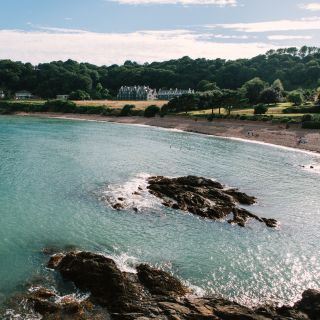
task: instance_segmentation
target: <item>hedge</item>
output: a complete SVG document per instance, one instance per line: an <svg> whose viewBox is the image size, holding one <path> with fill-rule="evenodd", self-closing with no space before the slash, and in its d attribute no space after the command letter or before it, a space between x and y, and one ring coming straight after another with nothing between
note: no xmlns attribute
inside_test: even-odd
<svg viewBox="0 0 320 320"><path fill-rule="evenodd" d="M320 121L307 121L302 123L302 128L307 129L320 129Z"/></svg>

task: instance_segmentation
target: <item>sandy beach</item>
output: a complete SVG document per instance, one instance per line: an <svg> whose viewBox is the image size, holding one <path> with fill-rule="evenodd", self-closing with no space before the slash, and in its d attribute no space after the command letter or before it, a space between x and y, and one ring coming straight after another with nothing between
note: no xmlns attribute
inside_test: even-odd
<svg viewBox="0 0 320 320"><path fill-rule="evenodd" d="M273 124L261 122L230 120L215 120L210 122L205 119L193 119L187 117L167 116L163 118L158 117L154 118L134 117L108 117L96 115L69 114L49 113L16 113L20 116L33 116L51 118L82 120L113 122L126 124L145 125L170 129L175 129L184 131L210 135L221 137L230 138L243 139L254 142L259 142L282 146L320 153L320 130L312 130L302 129L297 125L290 125L290 128L286 129L285 125Z"/></svg>

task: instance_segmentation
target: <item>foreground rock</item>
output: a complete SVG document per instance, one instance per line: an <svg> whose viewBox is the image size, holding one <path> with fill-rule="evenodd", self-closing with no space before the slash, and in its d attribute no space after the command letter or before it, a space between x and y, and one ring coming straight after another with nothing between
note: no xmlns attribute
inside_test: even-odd
<svg viewBox="0 0 320 320"><path fill-rule="evenodd" d="M148 179L149 184L148 189L150 193L162 200L165 206L189 212L202 217L214 220L221 219L226 219L229 214L233 213L233 218L228 220L229 223L235 224L244 227L248 219L252 218L260 222L264 223L269 227L276 227L278 221L271 219L261 218L245 209L237 206L237 204L248 205L254 204L256 199L236 189L226 189L218 182L206 178L191 176L175 178L169 178L161 176L155 176Z"/></svg>
<svg viewBox="0 0 320 320"><path fill-rule="evenodd" d="M122 272L118 269L114 261L101 255L88 252L71 252L64 255L59 255L59 260L55 255L50 263L65 279L73 282L80 289L91 294L89 298L80 303L72 300L62 303L54 302L55 293L44 289L32 293L29 299L39 313L43 315L45 319L90 319L86 317L90 309L94 310L98 306L109 312L103 316L99 308L99 316L91 316L91 319L115 319L131 320L135 319L142 320L156 319L161 320L199 320L204 319L221 320L234 319L245 320L288 319L319 320L320 308L320 291L310 290L304 292L302 299L292 307L274 308L270 307L253 310L230 301L213 297L205 297L201 298L192 296L190 290L183 285L180 281L164 271L158 270L144 264L137 267L137 274Z"/></svg>

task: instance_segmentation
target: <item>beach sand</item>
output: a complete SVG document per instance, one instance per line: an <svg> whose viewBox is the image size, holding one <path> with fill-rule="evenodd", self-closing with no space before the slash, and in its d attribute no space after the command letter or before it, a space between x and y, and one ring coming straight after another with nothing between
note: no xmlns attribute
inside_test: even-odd
<svg viewBox="0 0 320 320"><path fill-rule="evenodd" d="M174 129L189 132L211 135L221 137L243 139L254 142L260 142L287 147L320 153L320 130L313 130L301 129L299 125L291 125L287 130L284 123L283 125L260 122L236 120L214 120L210 122L205 119L197 119L179 116L166 116L162 118L158 117L153 118L135 117L110 117L95 115L67 114L51 113L17 113L17 115L24 116L32 116L53 118L113 122L126 124L145 125L170 129Z"/></svg>

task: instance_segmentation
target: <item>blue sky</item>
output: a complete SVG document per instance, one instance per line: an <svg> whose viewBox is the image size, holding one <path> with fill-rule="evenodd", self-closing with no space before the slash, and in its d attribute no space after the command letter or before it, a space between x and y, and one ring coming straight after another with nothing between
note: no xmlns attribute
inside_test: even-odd
<svg viewBox="0 0 320 320"><path fill-rule="evenodd" d="M269 49L287 46L320 45L320 1L291 0L125 0L0 0L0 59L6 58L37 63L71 58L80 61L86 61L100 65L105 64L122 63L128 59L140 62L178 58L185 55L196 57L233 59L253 56Z"/></svg>

